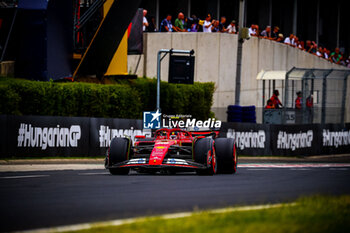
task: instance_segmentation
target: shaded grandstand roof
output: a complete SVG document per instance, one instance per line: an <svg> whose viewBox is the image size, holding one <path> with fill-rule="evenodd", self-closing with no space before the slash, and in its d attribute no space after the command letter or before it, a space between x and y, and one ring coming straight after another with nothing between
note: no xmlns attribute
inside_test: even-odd
<svg viewBox="0 0 350 233"><path fill-rule="evenodd" d="M261 70L258 74L256 78L258 80L285 80L287 74L289 80L295 80L308 79L312 78L314 79L327 77L325 78L330 79L343 79L350 75L350 69L317 69L303 68L299 68L293 67L291 70L287 71L279 70L281 71L269 71Z"/></svg>

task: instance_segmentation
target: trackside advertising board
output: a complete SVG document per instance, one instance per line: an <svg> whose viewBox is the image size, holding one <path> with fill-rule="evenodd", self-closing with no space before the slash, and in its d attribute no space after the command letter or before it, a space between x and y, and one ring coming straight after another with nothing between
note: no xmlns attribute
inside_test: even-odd
<svg viewBox="0 0 350 233"><path fill-rule="evenodd" d="M267 155L271 153L270 146L271 141L270 136L268 125L257 124L247 123L227 123L223 122L221 127L219 136L221 137L234 138L236 142L236 147L240 154L251 155Z"/></svg>
<svg viewBox="0 0 350 233"><path fill-rule="evenodd" d="M147 137L152 137L152 129L145 128L143 120L127 119L95 118L81 117L27 116L0 115L0 157L7 157L64 156L103 156L110 143L111 139L115 137L129 137L133 140L136 135L144 135ZM350 124L341 125L335 124L322 125L318 124L302 125L268 125L244 123L228 123L222 122L220 130L220 137L230 137L235 139L237 148L240 155L253 155L257 156L272 155L309 155L326 154L349 153L350 149Z"/></svg>
<svg viewBox="0 0 350 233"><path fill-rule="evenodd" d="M281 156L285 155L292 156L300 156L334 154L349 153L350 149L350 124L340 125L342 124L328 124L324 125L318 124L294 125L271 125L243 123L223 123L220 132L220 137L230 137L235 138L238 151L243 155L254 155L258 156L265 155L276 155Z"/></svg>
<svg viewBox="0 0 350 233"><path fill-rule="evenodd" d="M104 155L113 137L129 137L134 139L134 136L142 134L147 136L151 136L151 131L142 129L142 120L118 119L92 118L82 117L62 117L40 116L5 116L0 116L1 124L0 134L1 138L1 157L7 157L16 156L20 157L51 156L99 156Z"/></svg>

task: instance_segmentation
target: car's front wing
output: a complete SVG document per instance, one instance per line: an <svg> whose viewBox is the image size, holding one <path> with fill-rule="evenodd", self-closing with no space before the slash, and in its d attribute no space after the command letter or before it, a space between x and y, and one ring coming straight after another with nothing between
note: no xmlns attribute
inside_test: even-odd
<svg viewBox="0 0 350 233"><path fill-rule="evenodd" d="M205 169L208 167L207 166L188 160L172 158L164 159L162 163L163 164L157 165L159 164L152 164L152 160L150 162L148 158L135 158L137 159L132 159L119 163L109 166L107 164L106 168L120 168L127 167L132 168L153 169L160 169L173 168L171 169L180 168L197 169Z"/></svg>

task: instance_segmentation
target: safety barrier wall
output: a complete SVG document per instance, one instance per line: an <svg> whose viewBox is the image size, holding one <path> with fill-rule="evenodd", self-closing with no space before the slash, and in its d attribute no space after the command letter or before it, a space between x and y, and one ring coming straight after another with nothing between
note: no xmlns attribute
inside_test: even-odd
<svg viewBox="0 0 350 233"><path fill-rule="evenodd" d="M139 76L156 77L157 52L161 49L167 48L195 50L196 61L195 66L195 81L206 82L215 82L217 88L214 94L214 101L212 109L220 120L226 120L226 110L227 106L234 103L237 54L237 35L217 33L145 33L144 38L144 55L128 55L128 71ZM264 39L253 37L249 40L245 41L243 45L242 68L241 78L242 82L241 89L241 106L255 105L257 107L262 107L262 82L256 80L256 76L262 69L267 70L288 70L293 67L306 68L345 69L345 67L331 63L326 60L287 45ZM161 75L161 79L166 81L168 78L168 59L162 60ZM350 108L347 108L346 122L350 122ZM350 91L347 94L347 106L350 106ZM282 84L277 82L275 87L282 90ZM348 79L348 86L350 86L350 79ZM257 120L261 123L261 118Z"/></svg>
<svg viewBox="0 0 350 233"><path fill-rule="evenodd" d="M250 124L246 123L242 124L234 123L223 123L220 132L220 137L229 137L235 139L237 148L240 155L253 155L260 156L264 155L291 156L301 156L333 154L349 153L350 149L350 124L340 125L342 124L329 124L323 125L319 124L297 125L278 125Z"/></svg>
<svg viewBox="0 0 350 233"><path fill-rule="evenodd" d="M80 156L84 157L89 156L100 156L105 154L111 139L116 136L119 137L130 136L132 139L136 135L146 134L145 135L151 136L150 130L142 130L142 120L121 119L99 118L77 117L63 117L41 116L22 116L0 115L0 153L1 157L21 156L22 157L45 156Z"/></svg>
<svg viewBox="0 0 350 233"><path fill-rule="evenodd" d="M118 119L75 117L31 116L22 116L0 115L0 157L28 157L43 156L48 157L53 156L80 156L84 157L93 156L101 156L105 155L107 147L113 137L129 137L134 140L135 135L141 135L152 136L151 130L143 129L142 120ZM323 125L318 124L302 125L268 125L244 123L223 123L220 132L220 137L230 137L236 139L236 145L240 155L253 155L257 156L270 155L291 155L295 156L304 155L304 156L322 154L350 153L350 124L341 125L337 124Z"/></svg>

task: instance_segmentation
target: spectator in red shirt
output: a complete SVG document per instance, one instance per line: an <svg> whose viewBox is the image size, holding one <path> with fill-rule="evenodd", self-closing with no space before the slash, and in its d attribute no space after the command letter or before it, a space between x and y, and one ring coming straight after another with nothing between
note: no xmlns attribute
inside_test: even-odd
<svg viewBox="0 0 350 233"><path fill-rule="evenodd" d="M272 102L275 108L278 109L282 108L283 106L281 102L278 97L279 96L279 92L278 90L274 90L273 92L273 96L270 99Z"/></svg>
<svg viewBox="0 0 350 233"><path fill-rule="evenodd" d="M313 95L309 95L311 96L307 97L306 101L306 105L308 108L312 108L313 106Z"/></svg>
<svg viewBox="0 0 350 233"><path fill-rule="evenodd" d="M258 25L253 26L255 27L256 34L254 35L258 37L259 37L260 33L260 30Z"/></svg>
<svg viewBox="0 0 350 233"><path fill-rule="evenodd" d="M299 91L295 94L297 94L297 97L295 101L295 108L297 109L301 109L302 107L302 93L303 92Z"/></svg>
<svg viewBox="0 0 350 233"><path fill-rule="evenodd" d="M317 44L313 41L309 41L309 39L306 43L306 51L313 54L316 54L317 48Z"/></svg>
<svg viewBox="0 0 350 233"><path fill-rule="evenodd" d="M272 100L270 98L267 102L267 104L265 108L266 109L275 109L275 105L274 107Z"/></svg>
<svg viewBox="0 0 350 233"><path fill-rule="evenodd" d="M304 45L304 41L300 41L298 48L301 50L305 50Z"/></svg>

